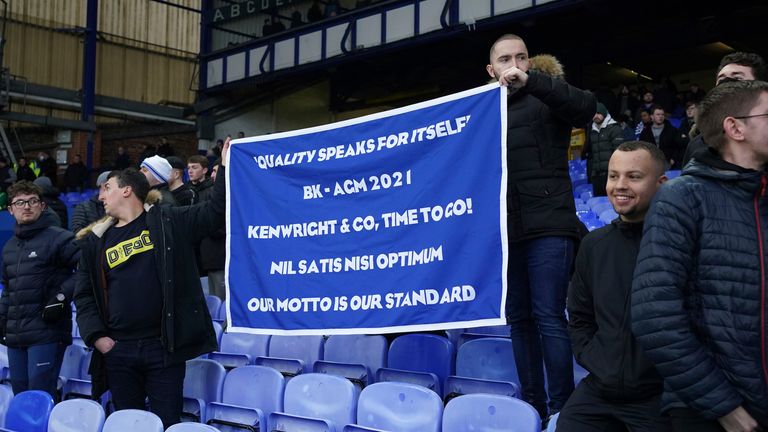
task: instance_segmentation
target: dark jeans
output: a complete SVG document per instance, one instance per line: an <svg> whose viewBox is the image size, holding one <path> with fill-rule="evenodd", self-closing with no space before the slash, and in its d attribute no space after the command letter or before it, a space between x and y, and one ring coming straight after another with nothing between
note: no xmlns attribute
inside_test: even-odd
<svg viewBox="0 0 768 432"><path fill-rule="evenodd" d="M599 393L590 383L591 377L581 381L558 415L557 429L562 431L605 432L623 432L628 430L632 432L669 432L668 419L660 415L660 395L644 400L623 402L602 398Z"/></svg>
<svg viewBox="0 0 768 432"><path fill-rule="evenodd" d="M165 428L180 422L183 402L183 384L185 373L185 363L168 366L164 364L165 351L159 339L149 339L151 340L117 341L113 348L104 355L109 385L116 410L129 409L146 409L145 400L149 398L150 410L161 418Z"/></svg>
<svg viewBox="0 0 768 432"><path fill-rule="evenodd" d="M15 394L29 390L40 390L48 392L54 399L58 399L57 394L57 383L64 354L66 348L63 343L56 342L21 348L7 348L12 389Z"/></svg>
<svg viewBox="0 0 768 432"><path fill-rule="evenodd" d="M574 389L573 360L565 313L566 296L573 256L574 242L571 238L550 236L510 244L509 253L507 312L517 369L522 387L522 399L531 404L545 420L549 413L547 407L547 392L549 396L549 409L554 413L561 409ZM546 365L548 392L544 389L544 365Z"/></svg>

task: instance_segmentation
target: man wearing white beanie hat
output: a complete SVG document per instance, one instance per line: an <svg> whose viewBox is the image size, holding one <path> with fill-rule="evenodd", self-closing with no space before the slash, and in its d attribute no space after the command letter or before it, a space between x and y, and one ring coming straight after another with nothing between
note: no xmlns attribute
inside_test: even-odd
<svg viewBox="0 0 768 432"><path fill-rule="evenodd" d="M151 189L156 189L162 194L162 205L176 206L176 201L169 189L167 184L171 176L172 168L169 162L163 157L155 155L147 158L143 160L140 166L140 170L147 179L150 185Z"/></svg>

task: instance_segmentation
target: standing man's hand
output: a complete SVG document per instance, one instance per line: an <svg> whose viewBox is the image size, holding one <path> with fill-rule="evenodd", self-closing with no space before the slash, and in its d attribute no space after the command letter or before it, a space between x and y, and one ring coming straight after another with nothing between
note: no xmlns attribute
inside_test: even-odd
<svg viewBox="0 0 768 432"><path fill-rule="evenodd" d="M111 350L115 346L115 342L112 338L108 337L101 337L94 342L94 346L100 353L105 354Z"/></svg>
<svg viewBox="0 0 768 432"><path fill-rule="evenodd" d="M502 86L506 86L511 87L517 89L521 88L525 86L527 82L528 76L525 72L520 69L516 67L511 67L503 72L499 78L499 82Z"/></svg>
<svg viewBox="0 0 768 432"><path fill-rule="evenodd" d="M228 135L224 141L224 143L222 147L221 156L221 161L220 165L226 167L226 162L231 140L231 136Z"/></svg>
<svg viewBox="0 0 768 432"><path fill-rule="evenodd" d="M755 419L741 406L739 406L727 415L718 419L719 422L727 432L755 432L763 429L758 429L758 425Z"/></svg>

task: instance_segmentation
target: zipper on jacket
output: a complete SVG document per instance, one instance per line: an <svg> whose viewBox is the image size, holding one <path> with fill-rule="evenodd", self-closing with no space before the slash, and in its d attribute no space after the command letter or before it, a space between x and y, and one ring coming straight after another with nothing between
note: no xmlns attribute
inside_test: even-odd
<svg viewBox="0 0 768 432"><path fill-rule="evenodd" d="M761 181L761 186L760 193L755 196L754 201L754 206L759 248L761 285L761 304L760 311L761 315L760 319L761 331L760 329L761 339L761 362L764 376L763 378L766 384L768 384L768 362L766 350L766 287L765 256L763 234L760 217L759 208L760 198L764 197L766 192L766 188L768 184L768 175L763 174Z"/></svg>
<svg viewBox="0 0 768 432"><path fill-rule="evenodd" d="M167 342L166 350L172 354L174 351L174 335L170 335L166 330L166 323L165 318L167 314L167 307L169 300L169 294L164 288L163 311L163 321L161 327L161 342ZM167 264L168 262L165 229L165 224L162 222L165 216L158 205L158 210L160 213L160 222L162 238L163 258L163 275L162 286L166 286L167 270ZM171 303L174 299L170 299ZM171 318L175 320L175 317Z"/></svg>

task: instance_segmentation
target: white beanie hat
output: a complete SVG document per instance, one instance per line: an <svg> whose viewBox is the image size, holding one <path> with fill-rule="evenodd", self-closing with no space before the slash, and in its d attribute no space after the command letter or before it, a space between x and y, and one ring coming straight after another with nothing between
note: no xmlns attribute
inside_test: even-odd
<svg viewBox="0 0 768 432"><path fill-rule="evenodd" d="M153 176L161 183L167 183L171 174L172 168L169 162L163 157L156 155L145 159L141 164L141 167L146 167Z"/></svg>

